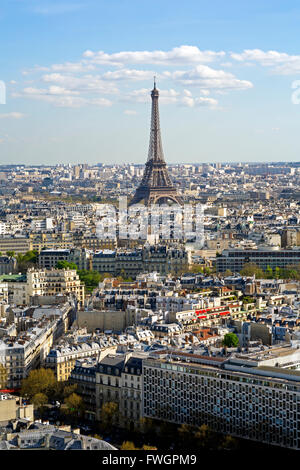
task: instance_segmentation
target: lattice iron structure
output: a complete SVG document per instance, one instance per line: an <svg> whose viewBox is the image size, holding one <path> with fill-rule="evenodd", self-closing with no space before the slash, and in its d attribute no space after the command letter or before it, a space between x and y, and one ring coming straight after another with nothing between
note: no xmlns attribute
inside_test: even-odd
<svg viewBox="0 0 300 470"><path fill-rule="evenodd" d="M182 198L177 194L177 190L173 184L168 172L163 152L160 128L159 111L159 107L158 103L159 97L159 92L156 87L156 83L154 79L154 87L151 93L152 102L151 125L148 158L146 163L142 181L136 190L135 194L129 205L135 204L144 200L145 205L158 204L166 203L169 200L181 205L183 204Z"/></svg>

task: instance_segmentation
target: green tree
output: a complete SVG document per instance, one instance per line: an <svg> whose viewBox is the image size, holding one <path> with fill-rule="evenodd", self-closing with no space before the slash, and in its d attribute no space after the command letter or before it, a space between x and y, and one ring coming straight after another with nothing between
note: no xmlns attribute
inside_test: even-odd
<svg viewBox="0 0 300 470"><path fill-rule="evenodd" d="M203 270L204 274L207 274L208 275L212 273L212 269L209 267L204 267Z"/></svg>
<svg viewBox="0 0 300 470"><path fill-rule="evenodd" d="M242 298L243 304L255 303L254 302L254 298L250 296L243 296Z"/></svg>
<svg viewBox="0 0 300 470"><path fill-rule="evenodd" d="M74 416L78 416L82 414L84 409L83 401L81 397L78 395L74 393L72 393L72 394L65 398L64 403L66 406L66 413Z"/></svg>
<svg viewBox="0 0 300 470"><path fill-rule="evenodd" d="M23 255L22 254L18 254L16 258L17 260L17 271L20 272L25 273L29 268L34 267L37 263L38 258L38 254L37 250L32 250L27 252Z"/></svg>
<svg viewBox="0 0 300 470"><path fill-rule="evenodd" d="M91 291L92 290L99 285L99 282L102 282L104 278L105 277L96 271L80 270L78 270L78 274L80 279L85 285L87 289Z"/></svg>
<svg viewBox="0 0 300 470"><path fill-rule="evenodd" d="M63 392L62 394L64 398L66 398L70 396L72 394L77 390L77 384L68 384L63 387Z"/></svg>
<svg viewBox="0 0 300 470"><path fill-rule="evenodd" d="M274 276L277 280L280 276L280 269L281 268L277 267L276 266Z"/></svg>
<svg viewBox="0 0 300 470"><path fill-rule="evenodd" d="M273 271L271 267L269 266L267 266L266 273L267 278L272 279L273 277Z"/></svg>
<svg viewBox="0 0 300 470"><path fill-rule="evenodd" d="M255 275L257 279L258 278L264 278L265 276L263 270L253 263L245 263L243 267L240 272L241 275L244 276L251 276Z"/></svg>
<svg viewBox="0 0 300 470"><path fill-rule="evenodd" d="M73 269L78 270L78 268L76 264L72 262L69 262L65 260L61 260L57 262L56 267L58 269Z"/></svg>
<svg viewBox="0 0 300 470"><path fill-rule="evenodd" d="M101 412L101 421L102 427L106 430L111 430L112 427L115 423L116 418L118 414L118 404L114 402L107 402L102 405Z"/></svg>
<svg viewBox="0 0 300 470"><path fill-rule="evenodd" d="M232 276L233 273L232 272L230 269L226 269L226 272L225 270L224 275L225 277Z"/></svg>
<svg viewBox="0 0 300 470"><path fill-rule="evenodd" d="M34 403L35 408L39 409L39 410L41 413L44 409L45 405L48 401L47 395L46 395L43 393L37 393L33 396L32 401L33 405Z"/></svg>
<svg viewBox="0 0 300 470"><path fill-rule="evenodd" d="M36 394L41 393L45 394L48 397L56 382L55 375L51 369L40 368L42 369L31 370L28 377L22 380L21 389L21 395L30 399L31 400Z"/></svg>
<svg viewBox="0 0 300 470"><path fill-rule="evenodd" d="M229 333L225 335L222 342L224 346L229 347L235 347L239 344L239 340L237 336L233 333Z"/></svg>

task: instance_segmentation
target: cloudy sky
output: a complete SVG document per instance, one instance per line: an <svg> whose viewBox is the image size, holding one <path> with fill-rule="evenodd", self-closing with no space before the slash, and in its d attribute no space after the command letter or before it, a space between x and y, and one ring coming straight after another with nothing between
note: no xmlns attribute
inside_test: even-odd
<svg viewBox="0 0 300 470"><path fill-rule="evenodd" d="M163 144L166 160L170 163L185 162L300 161L300 42L299 37L300 1L282 0L241 1L237 0L185 0L1 0L0 7L0 106L0 163L53 164L61 162L66 163L127 162L142 163L146 161L149 135L151 91L155 74L160 94L160 109ZM4 105L3 90L6 85L6 99Z"/></svg>

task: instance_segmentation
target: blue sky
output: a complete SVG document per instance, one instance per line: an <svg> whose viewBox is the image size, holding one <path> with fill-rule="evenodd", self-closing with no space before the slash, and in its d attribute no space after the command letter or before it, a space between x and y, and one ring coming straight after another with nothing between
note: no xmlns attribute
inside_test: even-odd
<svg viewBox="0 0 300 470"><path fill-rule="evenodd" d="M160 93L160 106L163 146L167 162L280 161L300 161L299 127L300 123L300 94L300 84L300 45L299 36L300 6L298 1L251 1L151 0L2 0L0 7L0 80L6 83L6 104L0 104L0 163L52 164L63 163L129 162L144 163L147 157L150 118L151 90L155 73Z"/></svg>

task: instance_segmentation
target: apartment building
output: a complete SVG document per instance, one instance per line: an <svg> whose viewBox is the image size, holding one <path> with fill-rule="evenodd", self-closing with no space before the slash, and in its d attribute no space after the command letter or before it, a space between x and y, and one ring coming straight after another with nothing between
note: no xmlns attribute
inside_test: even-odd
<svg viewBox="0 0 300 470"><path fill-rule="evenodd" d="M81 359L85 359L93 357L99 357L104 348L103 344L101 342L93 341L77 344L66 344L65 346L59 345L51 349L44 362L44 367L52 369L58 381L67 381L69 378L77 360ZM107 352L112 352L116 350L116 347L112 346L113 347L106 348Z"/></svg>
<svg viewBox="0 0 300 470"><path fill-rule="evenodd" d="M98 358L90 358L86 359L77 359L71 372L69 379L69 384L77 384L76 393L81 396L85 406L85 418L91 421L95 421L96 417L96 373L98 361Z"/></svg>
<svg viewBox="0 0 300 470"><path fill-rule="evenodd" d="M10 304L19 305L25 305L27 302L27 290L26 275L18 274L7 274L0 276L0 281L3 288L2 292L4 301L7 296L7 300Z"/></svg>
<svg viewBox="0 0 300 470"><path fill-rule="evenodd" d="M299 427L300 411L300 351L287 348L278 348L267 352L256 353L248 356L240 354L230 358L204 356L177 351L154 354L143 361L143 416L179 424L198 425L204 423L217 431L223 432L236 436L293 449L300 449L300 431Z"/></svg>
<svg viewBox="0 0 300 470"><path fill-rule="evenodd" d="M275 270L276 267L283 268L300 263L300 249L280 249L276 247L271 248L264 247L256 249L232 249L224 250L221 256L216 257L216 266L217 272L224 272L227 270L234 272L240 272L243 267L246 263L253 263L255 264L264 270L266 270L268 266Z"/></svg>
<svg viewBox="0 0 300 470"><path fill-rule="evenodd" d="M9 256L0 256L0 275L5 274L14 273L17 267L17 263L16 258Z"/></svg>
<svg viewBox="0 0 300 470"><path fill-rule="evenodd" d="M4 236L0 238L0 252L4 254L5 254L10 251L15 253L16 255L19 254L24 254L28 251L32 250L33 246L29 237L6 236Z"/></svg>
<svg viewBox="0 0 300 470"><path fill-rule="evenodd" d="M74 244L73 239L73 234L70 232L47 233L29 233L30 244L31 250L37 250L39 253L43 248L52 249L68 249L72 248Z"/></svg>
<svg viewBox="0 0 300 470"><path fill-rule="evenodd" d="M80 280L76 270L66 269L53 269L49 270L43 269L36 269L32 268L27 271L27 303L29 303L31 297L35 296L64 295L73 294L77 299L81 307L84 303L85 293L85 286Z"/></svg>
<svg viewBox="0 0 300 470"><path fill-rule="evenodd" d="M39 367L49 352L53 342L53 337L58 326L58 320L53 320L49 322L42 322L35 327L21 334L15 339L9 337L0 339L0 361L6 372L6 388L11 389L16 389L20 388L22 379L26 377L31 369Z"/></svg>
<svg viewBox="0 0 300 470"><path fill-rule="evenodd" d="M11 322L6 329L6 334L2 331L0 342L0 363L2 379L5 383L2 388L15 389L20 388L22 379L26 377L31 369L39 367L43 364L51 349L53 344L61 335L65 333L69 325L70 316L72 313L72 307L68 302L58 307L38 307L30 310L26 315L14 316L12 311ZM15 330L10 332L10 325L16 326Z"/></svg>
<svg viewBox="0 0 300 470"><path fill-rule="evenodd" d="M67 261L68 259L70 254L70 250L66 249L57 249L53 250L45 249L39 253L38 260L38 264L40 268L47 269L56 268L58 262L61 261Z"/></svg>
<svg viewBox="0 0 300 470"><path fill-rule="evenodd" d="M142 272L157 272L163 275L170 273L176 275L187 269L191 262L190 253L183 247L170 247L163 245L157 245L155 246L145 246L141 249L127 250L103 250L94 254L93 259L93 270L103 273L109 273L113 275L125 274L126 276L135 277Z"/></svg>
<svg viewBox="0 0 300 470"><path fill-rule="evenodd" d="M118 404L118 415L117 420L119 426L127 428L131 430L140 428L140 422L142 407L142 362L146 355L142 353L133 353L108 355L98 362L96 373L96 387L95 391L96 405L95 420L101 420L101 411L103 404L110 402L114 402Z"/></svg>
<svg viewBox="0 0 300 470"><path fill-rule="evenodd" d="M46 269L56 268L58 261L66 261L71 263L75 263L79 270L92 270L92 254L85 249L73 248L71 249L44 249L39 253L38 260L39 267Z"/></svg>

